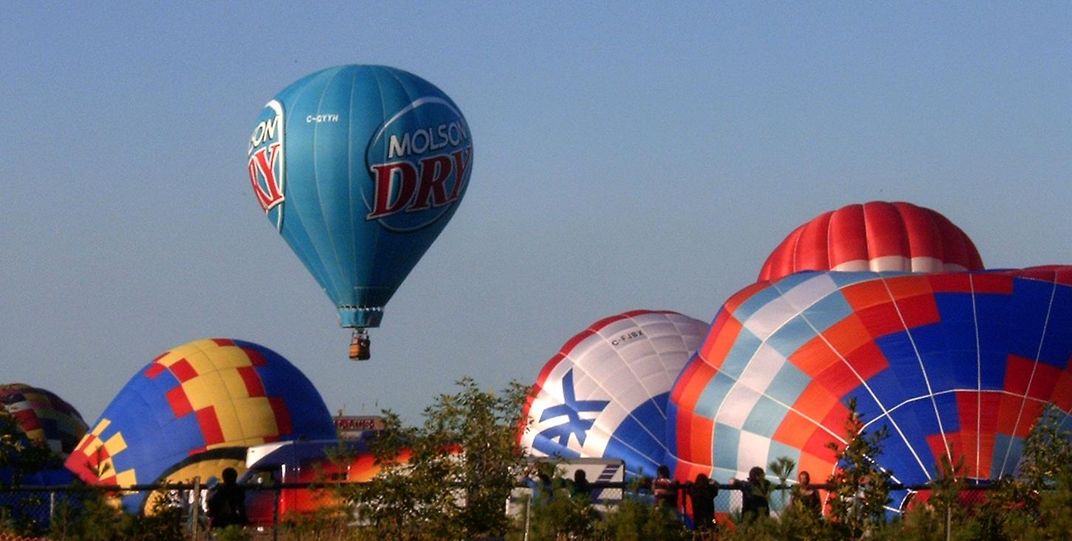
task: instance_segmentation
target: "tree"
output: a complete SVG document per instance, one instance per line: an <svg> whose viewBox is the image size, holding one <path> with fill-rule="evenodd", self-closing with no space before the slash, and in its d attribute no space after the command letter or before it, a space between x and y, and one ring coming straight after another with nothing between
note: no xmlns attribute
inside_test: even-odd
<svg viewBox="0 0 1072 541"><path fill-rule="evenodd" d="M517 436L522 406L529 388L513 382L501 393L482 391L471 378L458 381L458 393L441 395L424 412L424 423L419 427L405 427L397 415L389 411L384 412L385 428L372 446L383 469L370 483L349 486L349 499L355 503L362 521L384 538L415 539L471 538L485 536L503 536L511 525L503 506L524 468L524 458ZM396 459L409 452L408 463Z"/></svg>
<svg viewBox="0 0 1072 541"><path fill-rule="evenodd" d="M983 524L989 537L997 539L1064 539L1072 528L1072 514L1067 512L1072 506L1072 431L1063 424L1070 415L1052 405L1048 405L1032 427L1025 441L1021 462L1016 476L1001 479L990 495L981 514L988 518Z"/></svg>
<svg viewBox="0 0 1072 541"><path fill-rule="evenodd" d="M14 418L0 408L0 484L9 483L15 486L20 484L24 476L40 471L51 466L58 466L61 461L47 446L32 443L18 426Z"/></svg>
<svg viewBox="0 0 1072 541"><path fill-rule="evenodd" d="M837 470L828 478L827 483L831 486L829 502L830 517L843 536L859 540L866 532L883 526L885 521L885 507L889 500L889 483L893 473L879 467L874 459L881 454L881 442L889 435L886 425L870 435L864 431L864 421L857 410L855 397L848 404L849 413L845 422L845 439L848 443L843 448L835 441L826 445L835 452L838 466Z"/></svg>

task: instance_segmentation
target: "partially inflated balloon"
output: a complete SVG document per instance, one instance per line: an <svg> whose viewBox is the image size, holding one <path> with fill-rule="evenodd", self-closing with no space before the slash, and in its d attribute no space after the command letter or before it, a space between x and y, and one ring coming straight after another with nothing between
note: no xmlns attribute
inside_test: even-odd
<svg viewBox="0 0 1072 541"><path fill-rule="evenodd" d="M87 425L75 408L53 393L47 390L19 383L0 385L0 413L5 412L12 417L20 430L32 441L38 444L47 446L55 453L65 456L72 451L87 430Z"/></svg>
<svg viewBox="0 0 1072 541"><path fill-rule="evenodd" d="M945 217L933 210L902 202L871 202L846 206L837 210L824 213L797 228L769 255L759 275L759 281L775 280L796 272L833 270L838 271L867 271L942 272L983 269L982 262L974 244L964 232Z"/></svg>
<svg viewBox="0 0 1072 541"><path fill-rule="evenodd" d="M161 482L187 465L197 462L194 455L217 451L201 458L220 458L225 449L242 448L282 440L334 438L336 434L331 416L318 392L297 368L277 353L253 343L228 339L207 339L187 343L162 354L131 379L123 388L66 461L66 466L87 483L126 486ZM135 493L124 498L124 505L131 511L141 510L146 493Z"/></svg>
<svg viewBox="0 0 1072 541"><path fill-rule="evenodd" d="M472 166L473 148L468 125L454 102L434 85L408 72L384 66L347 65L316 72L288 86L267 104L258 118L248 146L248 173L257 201L269 219L336 306L342 327L378 327L385 304L448 222L465 193Z"/></svg>
<svg viewBox="0 0 1072 541"><path fill-rule="evenodd" d="M704 336L708 324L674 312L634 311L600 320L567 342L542 370L523 412L523 419L530 421L521 436L521 443L535 456L546 456L623 459L630 475L654 475L656 468L665 461L666 399L674 380Z"/></svg>
<svg viewBox="0 0 1072 541"><path fill-rule="evenodd" d="M703 346L685 368L672 389L668 430L678 477L690 479L702 471L722 483L781 457L789 457L818 482L834 471L835 459L827 443L843 445L848 402L854 398L870 432L887 425L889 434L876 461L905 485L920 485L936 478L940 458L963 464L964 477L984 482L1012 474L1019 464L1025 436L1045 405L1052 404L1068 415L1072 408L1072 267L1046 267L1025 270L926 274L807 272L748 287L730 298L718 313ZM896 493L894 507L901 505L905 492Z"/></svg>

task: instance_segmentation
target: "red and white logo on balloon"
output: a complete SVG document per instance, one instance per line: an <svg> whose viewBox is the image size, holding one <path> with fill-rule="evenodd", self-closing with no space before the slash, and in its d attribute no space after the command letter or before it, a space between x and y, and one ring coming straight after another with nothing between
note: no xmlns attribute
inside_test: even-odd
<svg viewBox="0 0 1072 541"><path fill-rule="evenodd" d="M271 100L263 109L250 138L248 152L248 172L254 193L262 209L267 214L276 214L270 217L279 229L282 225L282 204L285 200L284 191L285 182L284 175L284 117L282 104L276 100Z"/></svg>
<svg viewBox="0 0 1072 541"><path fill-rule="evenodd" d="M472 143L466 120L451 102L439 97L430 96L417 99L386 120L370 140L366 155L370 183L363 186L362 195L368 211L366 219L379 221L386 228L398 231L412 231L429 225L445 214L464 194L469 176L472 157Z"/></svg>

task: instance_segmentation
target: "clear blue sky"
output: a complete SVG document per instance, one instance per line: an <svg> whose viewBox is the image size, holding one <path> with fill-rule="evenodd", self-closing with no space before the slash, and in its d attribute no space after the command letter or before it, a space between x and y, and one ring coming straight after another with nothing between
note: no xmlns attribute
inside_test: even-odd
<svg viewBox="0 0 1072 541"><path fill-rule="evenodd" d="M943 212L974 239L989 267L1072 263L1072 10L1070 2L859 2L825 3L328 2L299 6L289 2L13 2L0 11L0 380L47 387L73 403L91 423L128 379L159 353L193 339L221 336L252 340L276 350L304 370L332 409L356 413L392 408L414 423L435 394L454 390L453 381L467 375L491 389L514 379L529 383L562 343L597 319L634 308L671 309L709 321L727 296L752 282L766 256L790 230L822 211L869 200L906 200ZM373 361L360 364L346 360L348 333L337 327L334 308L260 212L245 175L245 143L263 104L288 83L316 69L347 63L387 64L414 72L445 90L463 110L474 136L475 158L470 188L454 219L387 306L382 328L373 330Z"/></svg>

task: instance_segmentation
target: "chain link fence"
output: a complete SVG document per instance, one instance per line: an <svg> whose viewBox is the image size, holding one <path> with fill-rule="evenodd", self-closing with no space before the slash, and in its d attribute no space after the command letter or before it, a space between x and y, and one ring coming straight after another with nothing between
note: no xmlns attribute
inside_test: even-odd
<svg viewBox="0 0 1072 541"><path fill-rule="evenodd" d="M207 515L207 487L198 483L161 485L141 485L122 489L116 486L44 486L0 487L0 531L14 527L23 531L45 532L58 519L78 515L88 497L100 495L110 497L137 492L150 492L156 494L147 500L164 496L159 504L177 510L187 539L204 539L210 525ZM252 536L259 539L276 539L282 526L308 512L311 507L299 505L297 501L330 501L333 488L322 483L279 483L266 485L244 485L251 524L247 529ZM610 511L624 498L654 503L651 491L628 483L603 482L591 484L595 493L615 494L615 498L599 498L596 504ZM723 520L734 520L739 517L743 492L733 485L720 484L715 500L716 514ZM895 501L888 509L893 515L917 505L925 505L930 495L930 488L925 486L908 487L896 486L890 488ZM792 486L774 486L769 498L772 514L778 516L790 502ZM966 507L985 503L989 491L988 487L974 487L960 492L958 502ZM689 524L690 506L685 485L678 486L677 510L683 521ZM519 487L511 498L520 501L527 496L525 487ZM820 490L824 503L827 496L826 485L813 485ZM506 511L510 513L510 503L506 502Z"/></svg>

